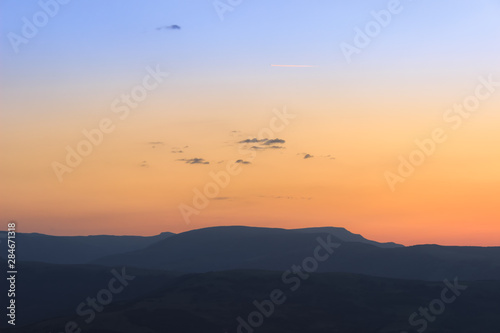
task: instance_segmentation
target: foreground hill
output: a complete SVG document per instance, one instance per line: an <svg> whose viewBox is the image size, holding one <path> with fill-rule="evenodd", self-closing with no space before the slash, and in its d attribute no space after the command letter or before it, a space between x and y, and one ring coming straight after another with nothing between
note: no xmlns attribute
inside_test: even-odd
<svg viewBox="0 0 500 333"><path fill-rule="evenodd" d="M377 278L360 275L336 273L320 273L312 274L302 281L296 289L292 290L293 283L284 283L281 272L253 271L229 271L186 275L165 282L162 287L139 299L114 302L108 305L88 324L84 322L84 318L74 315L49 320L5 332L37 333L42 332L62 332L69 321L73 321L85 333L151 333L155 332L190 333L196 332L219 333L230 332L249 333L253 332L272 333L324 333L328 332L345 333L388 333L415 332L425 326L425 333L468 333L472 332L495 333L500 331L498 316L500 312L500 284L494 281L458 282L462 289L455 294L449 288L443 295L453 300L438 314L430 313L432 320L424 320L422 314L415 317L412 325L409 321L410 316L421 308L427 308L441 298L446 285L442 282L428 282ZM270 292L278 289L282 292L277 305L269 306ZM247 325L251 314L262 323L257 329ZM44 304L44 299L33 299L34 305ZM239 329L238 316L246 322ZM135 283L130 285L130 290L139 285ZM266 314L260 316L256 311Z"/></svg>
<svg viewBox="0 0 500 333"><path fill-rule="evenodd" d="M109 255L137 250L148 246L166 238L174 234L166 232L158 235L149 237L133 236L110 236L106 235L86 236L53 236L36 233L16 233L16 255L18 260L25 261L34 261L59 264L76 264L87 263L101 257ZM6 241L2 241L0 244L1 251L0 256L4 256L7 254ZM5 238L6 231L0 231L0 238Z"/></svg>
<svg viewBox="0 0 500 333"><path fill-rule="evenodd" d="M77 306L89 297L95 297L100 290L108 289L111 279L117 280L111 286L115 288L120 288L120 282L116 279L116 275L134 276L133 280L127 281L128 285L119 292L113 295L113 302L130 299L135 299L161 287L179 275L170 272L118 267L107 267L87 265L60 265L32 262L17 262L17 275L15 288L16 312L16 327L56 316L75 314ZM1 278L0 287L6 294L9 289L6 278ZM9 326L3 319L0 323L0 328ZM7 267L6 262L0 258L0 267ZM5 309L1 313L5 317ZM2 300L8 299L2 295Z"/></svg>
<svg viewBox="0 0 500 333"><path fill-rule="evenodd" d="M317 268L317 272L349 272L384 277L426 280L439 280L456 276L468 280L500 279L500 247L487 248L477 247L448 247L432 245L405 247L383 248L363 243L346 242L328 233L300 232L293 230L241 227L215 227L195 230L175 235L141 250L110 256L96 260L95 264L116 266L120 265L185 272L203 272L238 269L258 269L282 271L294 264L300 264L305 258L313 256L319 239L340 245L326 261L320 263Z"/></svg>

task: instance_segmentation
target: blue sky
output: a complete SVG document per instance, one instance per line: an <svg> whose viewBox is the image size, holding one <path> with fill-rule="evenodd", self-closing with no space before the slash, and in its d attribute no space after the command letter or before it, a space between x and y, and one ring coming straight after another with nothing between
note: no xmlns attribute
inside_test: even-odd
<svg viewBox="0 0 500 333"><path fill-rule="evenodd" d="M497 15L500 11L498 1L489 0L471 1L401 1L404 10L392 19L392 23L357 57L354 66L347 66L339 47L339 43L352 41L355 26L361 27L371 19L370 11L387 8L387 1L268 1L244 1L231 12L226 12L224 22L220 21L211 1L77 1L61 6L57 15L26 45L21 45L19 54L13 53L5 34L9 32L19 33L22 25L21 17L29 18L40 9L37 1L2 1L2 38L4 80L33 81L52 78L63 84L68 80L82 80L100 77L101 84L113 84L152 62L160 63L174 73L186 78L249 76L274 78L282 75L281 71L268 68L271 63L318 65L322 69L314 72L317 79L331 81L333 72L338 76L359 72L386 70L385 65L412 73L412 68L448 68L453 71L480 71L484 65L496 60L500 50L497 40L500 24ZM157 26L179 24L183 30L155 31Z"/></svg>

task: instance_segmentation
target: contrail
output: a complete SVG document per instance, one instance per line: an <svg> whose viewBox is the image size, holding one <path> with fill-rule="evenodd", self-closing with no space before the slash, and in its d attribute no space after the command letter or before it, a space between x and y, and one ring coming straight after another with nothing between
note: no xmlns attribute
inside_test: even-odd
<svg viewBox="0 0 500 333"><path fill-rule="evenodd" d="M307 65L279 65L271 64L272 67L315 67L317 66Z"/></svg>

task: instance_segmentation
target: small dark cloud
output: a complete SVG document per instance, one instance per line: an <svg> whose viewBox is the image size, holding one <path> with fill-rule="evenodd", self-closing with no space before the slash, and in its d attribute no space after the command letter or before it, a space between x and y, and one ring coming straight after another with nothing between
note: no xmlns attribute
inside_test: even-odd
<svg viewBox="0 0 500 333"><path fill-rule="evenodd" d="M251 164L251 162L247 161L245 161L240 159L238 160L234 163L245 164Z"/></svg>
<svg viewBox="0 0 500 333"><path fill-rule="evenodd" d="M285 142L286 141L281 139L275 138L277 139L270 139L264 140L266 141L262 144L265 145L269 145L280 144L284 144Z"/></svg>
<svg viewBox="0 0 500 333"><path fill-rule="evenodd" d="M269 149L282 149L286 148L282 146L286 141L282 139L277 138L273 139L266 139L250 138L245 140L239 141L239 143L252 143L257 144L250 147L250 149L258 150Z"/></svg>
<svg viewBox="0 0 500 333"><path fill-rule="evenodd" d="M149 168L149 165L147 161L143 161L140 163L140 167L147 168Z"/></svg>
<svg viewBox="0 0 500 333"><path fill-rule="evenodd" d="M303 159L318 158L334 159L336 158L331 155L313 155L306 153L300 153L296 154L299 155L303 156Z"/></svg>
<svg viewBox="0 0 500 333"><path fill-rule="evenodd" d="M210 163L202 158L192 158L190 159L178 159L178 161L183 161L188 164L208 164Z"/></svg>
<svg viewBox="0 0 500 333"><path fill-rule="evenodd" d="M249 148L251 149L258 150L275 149L285 149L285 147L279 146L253 146Z"/></svg>
<svg viewBox="0 0 500 333"><path fill-rule="evenodd" d="M287 141L281 139L275 138L277 139L264 139L250 138L252 139L248 139L244 140L238 142L241 143L257 143L261 145L267 146L279 144L283 144Z"/></svg>
<svg viewBox="0 0 500 333"><path fill-rule="evenodd" d="M269 140L267 139L263 139L251 138L253 139L248 139L240 141L238 142L241 143L263 143Z"/></svg>
<svg viewBox="0 0 500 333"><path fill-rule="evenodd" d="M178 25L171 25L167 26L167 25L165 26L157 27L156 30L179 30L182 28Z"/></svg>
<svg viewBox="0 0 500 333"><path fill-rule="evenodd" d="M184 153L183 150L172 150L171 153Z"/></svg>

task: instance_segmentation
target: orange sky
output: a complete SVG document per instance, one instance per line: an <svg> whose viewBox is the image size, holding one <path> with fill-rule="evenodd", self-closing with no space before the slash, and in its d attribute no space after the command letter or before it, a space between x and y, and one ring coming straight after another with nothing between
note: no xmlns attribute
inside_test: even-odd
<svg viewBox="0 0 500 333"><path fill-rule="evenodd" d="M328 107L324 106L312 112L304 108L287 108L287 112L296 116L276 137L285 140L284 149L238 152L239 141L257 135L275 116L272 109L259 109L255 119L228 121L222 118L197 122L181 116L158 118L154 109L155 95L151 101L151 110L146 108L136 115L132 123L116 123L116 129L71 173L64 174L62 183L58 181L50 165L54 160L64 162L60 141L75 145L83 138L70 131L66 136L48 126L25 124L21 132L18 127L5 128L3 134L11 139L2 143L2 150L7 157L0 166L5 190L2 196L2 214L4 219L17 219L19 232L39 232L60 235L93 234L131 234L150 235L165 231L179 232L214 225L247 225L289 228L315 226L340 226L378 241L393 241L405 244L431 243L469 245L497 245L500 233L498 202L500 156L491 153L500 140L494 125L497 120L498 96L486 102L480 113L456 131L449 130L449 140L437 146L436 152L403 183L398 183L393 193L384 178L384 172L397 170L399 155L408 156L415 148L414 139L426 139L435 127L446 126L438 117L427 124L419 117L413 122L393 117L362 116L363 102L353 103L351 113L360 115L352 118L327 114ZM183 219L178 206L184 204L192 206L193 189L203 190L206 184L212 182L210 172L220 172L229 163L238 159L249 160L251 164L237 166L242 172L230 177L230 184L219 192L198 215L191 215L189 225ZM187 164L177 158L205 158L210 164ZM405 100L388 108L380 113L389 113L405 106ZM95 115L88 125L97 124L105 115ZM435 101L435 110L430 115L444 112ZM315 158L303 159L303 153L310 153ZM173 149L180 149L185 153L173 154ZM159 140L164 144L148 144ZM73 124L76 131L80 124Z"/></svg>

